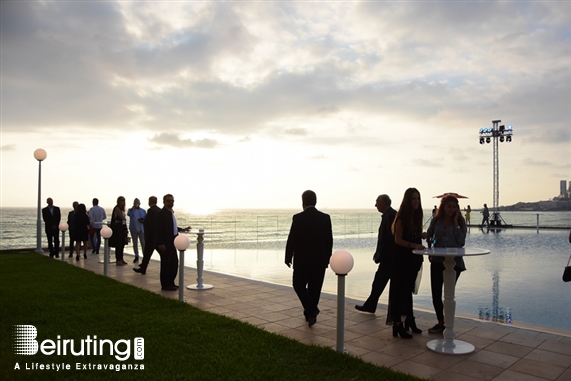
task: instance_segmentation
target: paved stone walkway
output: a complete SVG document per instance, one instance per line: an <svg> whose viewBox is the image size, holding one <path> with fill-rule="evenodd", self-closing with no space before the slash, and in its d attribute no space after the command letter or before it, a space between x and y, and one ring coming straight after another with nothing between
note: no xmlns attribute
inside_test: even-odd
<svg viewBox="0 0 571 381"><path fill-rule="evenodd" d="M466 318L456 318L456 328L457 338L472 343L477 349L470 355L452 356L439 354L429 351L426 347L427 342L439 336L428 334L426 330L434 324L433 313L417 311L416 323L424 332L410 340L393 338L390 326L385 325L386 306L381 305L376 314L361 313L353 309L356 301L348 299L345 306L345 348L350 354L372 363L436 381L471 381L482 380L505 381L542 381L546 380L571 381L571 331L550 328L526 329ZM223 315L250 323L267 331L286 336L304 343L336 348L336 295L323 294L320 304L321 312L314 327L309 328L303 316L300 303L292 288L273 284L205 271L205 282L214 285L214 289L198 291L185 289L184 297L187 303L203 310ZM171 298L178 299L178 292L161 291L159 279L159 262L152 261L145 276L133 272L131 265L119 267L114 264L109 265L109 276L119 281L143 288ZM103 275L103 266L96 255L88 255L87 260L82 259L78 262L66 259L69 263ZM187 268L184 275L185 285L196 284L196 269ZM126 260L130 262L134 258L127 255Z"/></svg>

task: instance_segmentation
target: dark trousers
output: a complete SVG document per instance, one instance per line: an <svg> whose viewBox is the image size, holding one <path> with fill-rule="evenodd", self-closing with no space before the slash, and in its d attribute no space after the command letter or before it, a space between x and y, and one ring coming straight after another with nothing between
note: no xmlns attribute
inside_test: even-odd
<svg viewBox="0 0 571 381"><path fill-rule="evenodd" d="M294 269L292 285L304 309L304 315L308 318L319 313L318 305L321 291L325 275L326 267L318 267L311 269Z"/></svg>
<svg viewBox="0 0 571 381"><path fill-rule="evenodd" d="M116 261L123 261L124 245L120 245L122 246L116 246L115 249L115 255Z"/></svg>
<svg viewBox="0 0 571 381"><path fill-rule="evenodd" d="M390 306L393 322L397 323L401 321L401 316L405 315L409 318L414 317L413 310L413 293L415 281L423 262L413 261L409 263L395 264L395 270L391 279L391 283L389 299L390 299ZM423 258L419 256L421 260Z"/></svg>
<svg viewBox="0 0 571 381"><path fill-rule="evenodd" d="M430 270L431 276L431 288L432 298L433 304L437 318L439 322L444 322L443 303L442 297L444 280L443 273L445 268L444 263L440 262L431 262ZM459 269L455 268L456 274L456 282L459 277L461 272Z"/></svg>
<svg viewBox="0 0 571 381"><path fill-rule="evenodd" d="M375 311L378 305L378 301L386 286L391 277L391 271L392 273L391 265L386 263L380 263L374 277L372 288L370 295L363 305L364 308L370 311Z"/></svg>
<svg viewBox="0 0 571 381"><path fill-rule="evenodd" d="M59 232L58 228L54 229L50 228L46 228L45 231L47 237L48 245L50 256L51 257L58 255L59 251L59 247L60 243L59 238Z"/></svg>
<svg viewBox="0 0 571 381"><path fill-rule="evenodd" d="M139 267L143 270L146 271L152 255L155 249L155 243L147 238L145 238L145 246L143 252L143 258L141 263Z"/></svg>
<svg viewBox="0 0 571 381"><path fill-rule="evenodd" d="M179 262L175 246L167 245L164 253L159 252L161 258L160 275L161 286L166 287L175 286L175 279L177 275ZM172 243L174 240L174 236L173 238Z"/></svg>
<svg viewBox="0 0 571 381"><path fill-rule="evenodd" d="M75 238L75 234L73 229L71 229L69 230L70 248L70 254L74 254L75 244L77 241Z"/></svg>
<svg viewBox="0 0 571 381"><path fill-rule="evenodd" d="M97 253L99 253L101 242L101 228L94 228L94 233L90 235L89 236L90 243L92 248L92 251L94 251Z"/></svg>

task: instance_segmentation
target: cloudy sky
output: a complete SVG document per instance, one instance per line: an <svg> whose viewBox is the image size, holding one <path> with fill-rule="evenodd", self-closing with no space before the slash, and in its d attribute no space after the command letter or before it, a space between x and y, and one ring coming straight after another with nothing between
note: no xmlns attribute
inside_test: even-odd
<svg viewBox="0 0 571 381"><path fill-rule="evenodd" d="M57 205L68 207L75 200L89 204L94 196L110 209L120 194L129 199L174 193L177 207L193 212L230 208L300 208L300 194L306 189L316 190L320 208L373 208L376 195L387 192L398 206L406 187L419 188L426 208L436 203L432 196L449 191L468 195L473 208L493 201L492 144L479 145L478 130L497 119L514 126L514 142L500 144L500 204L544 200L558 195L560 179L571 180L571 1L264 1L206 2L166 1L1 1L1 206L36 206L38 163L33 156L34 149L44 148L49 156L42 164L43 197L52 196Z"/></svg>

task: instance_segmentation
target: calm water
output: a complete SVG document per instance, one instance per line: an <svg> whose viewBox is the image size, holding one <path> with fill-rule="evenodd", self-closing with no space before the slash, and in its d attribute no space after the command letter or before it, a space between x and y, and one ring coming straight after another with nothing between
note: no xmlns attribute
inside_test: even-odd
<svg viewBox="0 0 571 381"><path fill-rule="evenodd" d="M457 290L457 312L479 316L483 319L496 320L513 324L528 323L571 329L571 283L563 283L561 277L571 251L568 239L569 230L506 229L496 232L471 228L465 246L489 249L492 254L465 258L467 270L459 279ZM284 265L284 249L293 211L275 210L222 211L210 216L194 216L177 212L178 224L222 232L205 240L205 269L285 285L291 285L291 270ZM329 210L333 221L335 250L347 250L354 256L355 266L346 280L347 296L364 300L368 295L376 266L371 259L376 245L376 234L381 214L360 210ZM0 249L35 247L36 209L22 209L2 208L0 212ZM415 296L415 306L432 310L429 279L429 262L425 261L423 277L419 294ZM571 227L571 212L541 212L540 226ZM510 224L535 227L537 217L535 212L503 212L502 217ZM336 276L328 270L324 286L324 292L336 293ZM194 250L188 250L186 264L193 266L196 257ZM473 223L479 222L480 214L473 212ZM387 303L386 291L379 302ZM67 210L62 210L62 215L67 215Z"/></svg>

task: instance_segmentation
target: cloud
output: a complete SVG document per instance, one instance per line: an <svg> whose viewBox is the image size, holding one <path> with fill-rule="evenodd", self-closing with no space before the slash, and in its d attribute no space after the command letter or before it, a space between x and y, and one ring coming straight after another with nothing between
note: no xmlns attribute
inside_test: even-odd
<svg viewBox="0 0 571 381"><path fill-rule="evenodd" d="M550 132L535 135L533 142L544 144L571 141L568 125L568 87L571 80L567 28L570 20L568 5L559 3L433 2L400 3L396 2L334 3L325 8L319 3L143 3L109 2L52 3L12 2L2 4L3 82L3 131L41 131L57 128L147 130L159 137L172 131L205 132L236 136L254 136L291 117L330 124L346 113L355 116L348 125L358 127L347 133L347 126L340 124L318 134L310 126L287 128L273 138L311 136L305 143L369 145L392 125L375 125L362 121L369 117L443 126L457 121L459 130L503 114L513 124L524 142L538 130ZM197 142L178 139L175 144L197 146Z"/></svg>
<svg viewBox="0 0 571 381"><path fill-rule="evenodd" d="M0 151L4 152L11 151L15 151L16 149L16 145L14 144L8 144L0 147Z"/></svg>
<svg viewBox="0 0 571 381"><path fill-rule="evenodd" d="M178 148L214 148L218 146L218 142L216 140L208 139L201 139L197 140L187 139L182 139L177 135L169 133L159 133L148 140L159 145L166 146L170 146Z"/></svg>
<svg viewBox="0 0 571 381"><path fill-rule="evenodd" d="M532 158L525 158L521 160L524 165L527 166L546 167L552 167L553 163L543 160L536 160Z"/></svg>
<svg viewBox="0 0 571 381"><path fill-rule="evenodd" d="M289 128L291 129L287 129L283 132L287 135L304 136L306 136L308 133L307 129L303 128Z"/></svg>
<svg viewBox="0 0 571 381"><path fill-rule="evenodd" d="M416 165L421 167L436 168L443 167L443 165L441 161L441 159L434 159L430 160L421 158L417 158L413 160L413 161Z"/></svg>

